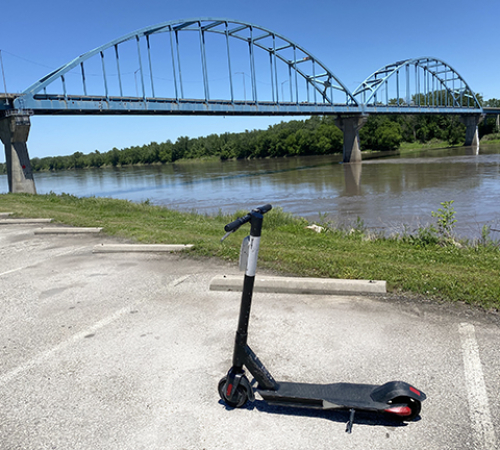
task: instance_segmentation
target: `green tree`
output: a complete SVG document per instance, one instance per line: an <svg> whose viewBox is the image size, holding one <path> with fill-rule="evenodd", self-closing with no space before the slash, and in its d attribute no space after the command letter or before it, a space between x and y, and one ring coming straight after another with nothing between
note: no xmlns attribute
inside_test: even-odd
<svg viewBox="0 0 500 450"><path fill-rule="evenodd" d="M95 152L91 154L90 155L90 167L93 167L98 168L104 165L104 158L102 154L97 150L95 150Z"/></svg>
<svg viewBox="0 0 500 450"><path fill-rule="evenodd" d="M84 154L80 152L76 152L71 156L70 160L70 164L69 168L80 169L85 167L85 163Z"/></svg>
<svg viewBox="0 0 500 450"><path fill-rule="evenodd" d="M367 149L378 150L390 150L398 148L403 138L401 126L390 118L385 116L370 116L365 124L361 129L359 133L360 136L361 148L365 150Z"/></svg>
<svg viewBox="0 0 500 450"><path fill-rule="evenodd" d="M110 164L114 167L115 167L119 164L120 158L120 151L115 147L110 151L106 154Z"/></svg>
<svg viewBox="0 0 500 450"><path fill-rule="evenodd" d="M179 159L183 159L185 155L189 154L189 150L190 138L186 136L182 136L177 139L177 140L173 146L172 153L172 160L173 162Z"/></svg>
<svg viewBox="0 0 500 450"><path fill-rule="evenodd" d="M173 146L172 142L169 139L168 141L160 144L159 147L159 154L158 156L159 162L164 163L168 163L172 162L172 158Z"/></svg>
<svg viewBox="0 0 500 450"><path fill-rule="evenodd" d="M493 98L483 102L483 106L490 107L500 107L500 99Z"/></svg>
<svg viewBox="0 0 500 450"><path fill-rule="evenodd" d="M391 150L399 148L402 141L402 137L401 128L398 123L394 122L387 121L377 128L375 135L376 143L375 150Z"/></svg>

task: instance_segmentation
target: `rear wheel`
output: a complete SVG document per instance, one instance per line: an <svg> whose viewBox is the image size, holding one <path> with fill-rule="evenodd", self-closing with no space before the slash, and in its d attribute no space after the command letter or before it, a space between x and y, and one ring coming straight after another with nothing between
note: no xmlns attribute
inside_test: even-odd
<svg viewBox="0 0 500 450"><path fill-rule="evenodd" d="M245 388L241 382L237 388L235 393L232 392L232 387L227 386L228 377L224 376L219 382L218 387L218 391L221 398L228 406L235 408L239 408L245 405L248 400L248 394Z"/></svg>
<svg viewBox="0 0 500 450"><path fill-rule="evenodd" d="M398 397L392 400L389 407L384 411L389 414L395 419L402 421L411 421L415 419L419 414L421 410L421 402L410 397Z"/></svg>

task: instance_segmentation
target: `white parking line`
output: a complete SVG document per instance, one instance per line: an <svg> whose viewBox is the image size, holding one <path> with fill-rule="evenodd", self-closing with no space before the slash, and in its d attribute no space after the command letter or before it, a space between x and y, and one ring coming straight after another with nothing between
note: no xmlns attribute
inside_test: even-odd
<svg viewBox="0 0 500 450"><path fill-rule="evenodd" d="M128 312L129 313L141 302L137 302L132 305L125 307L119 310L88 328L74 335L52 348L46 351L41 353L32 359L2 375L0 375L0 386L5 384L37 365L48 359L55 353L66 348L76 342L83 339L87 336L93 334L101 328L111 323Z"/></svg>
<svg viewBox="0 0 500 450"><path fill-rule="evenodd" d="M75 253L84 249L87 249L87 247L78 247L65 252L60 253L51 255L47 258L41 261L14 269L1 273L0 272L0 277L23 270L30 268L42 263L48 259L51 259L57 257L64 256L70 254Z"/></svg>
<svg viewBox="0 0 500 450"><path fill-rule="evenodd" d="M478 448L486 450L494 450L498 448L494 429L491 416L486 388L479 354L479 350L475 334L475 329L472 324L464 323L459 324L459 331L463 353L465 378L468 394L470 418L475 440Z"/></svg>
<svg viewBox="0 0 500 450"><path fill-rule="evenodd" d="M193 275L189 274L176 279L170 283L169 284L168 286L170 287L174 287L180 284Z"/></svg>
<svg viewBox="0 0 500 450"><path fill-rule="evenodd" d="M52 348L41 353L32 359L4 374L0 374L0 386L1 386L11 381L25 372L48 359L57 352L58 352L83 339L88 336L93 334L100 329L110 324L121 317L134 311L137 306L145 300L142 299L130 305L125 307L104 318L88 328L74 335ZM179 278L173 281L169 284L169 287L174 287L182 282L191 275L187 275Z"/></svg>

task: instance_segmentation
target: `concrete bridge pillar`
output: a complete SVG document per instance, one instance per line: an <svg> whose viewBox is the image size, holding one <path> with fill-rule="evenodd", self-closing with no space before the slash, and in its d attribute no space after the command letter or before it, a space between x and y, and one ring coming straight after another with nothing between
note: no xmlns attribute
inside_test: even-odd
<svg viewBox="0 0 500 450"><path fill-rule="evenodd" d="M27 147L27 141L30 128L30 119L28 115L19 114L6 117L0 118L0 140L4 143L5 150L8 180L9 188L9 192L16 193L23 193L36 194L36 190Z"/></svg>
<svg viewBox="0 0 500 450"><path fill-rule="evenodd" d="M344 135L343 144L343 163L351 163L362 162L359 139L359 131L366 122L368 116L354 116L346 117L340 116L335 119L336 126L340 128Z"/></svg>
<svg viewBox="0 0 500 450"><path fill-rule="evenodd" d="M466 129L465 146L469 146L479 150L479 138L478 127L479 123L483 120L484 116L480 115L462 115L460 118L461 122L466 125Z"/></svg>

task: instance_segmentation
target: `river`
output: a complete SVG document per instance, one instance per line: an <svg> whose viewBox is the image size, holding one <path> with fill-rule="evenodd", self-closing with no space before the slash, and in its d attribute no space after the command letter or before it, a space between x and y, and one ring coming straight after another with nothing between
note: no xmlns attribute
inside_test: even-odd
<svg viewBox="0 0 500 450"><path fill-rule="evenodd" d="M339 156L323 156L165 165L80 170L35 174L37 193L66 193L82 196L99 196L126 199L139 202L148 200L153 204L163 205L174 209L204 213L231 212L240 209L245 210L268 202L288 212L314 220L327 215L329 220L342 225L355 223L359 216L367 228L387 233L402 232L406 225L411 233L419 226L436 222L430 211L437 211L441 202L453 200L457 222L455 230L460 237L480 238L483 224L491 226L491 238L500 239L500 205L500 146L489 146L480 149L477 155L469 148L415 151L408 154L381 158L365 159L361 165L340 164ZM7 179L4 174L0 178L0 191L7 192Z"/></svg>

